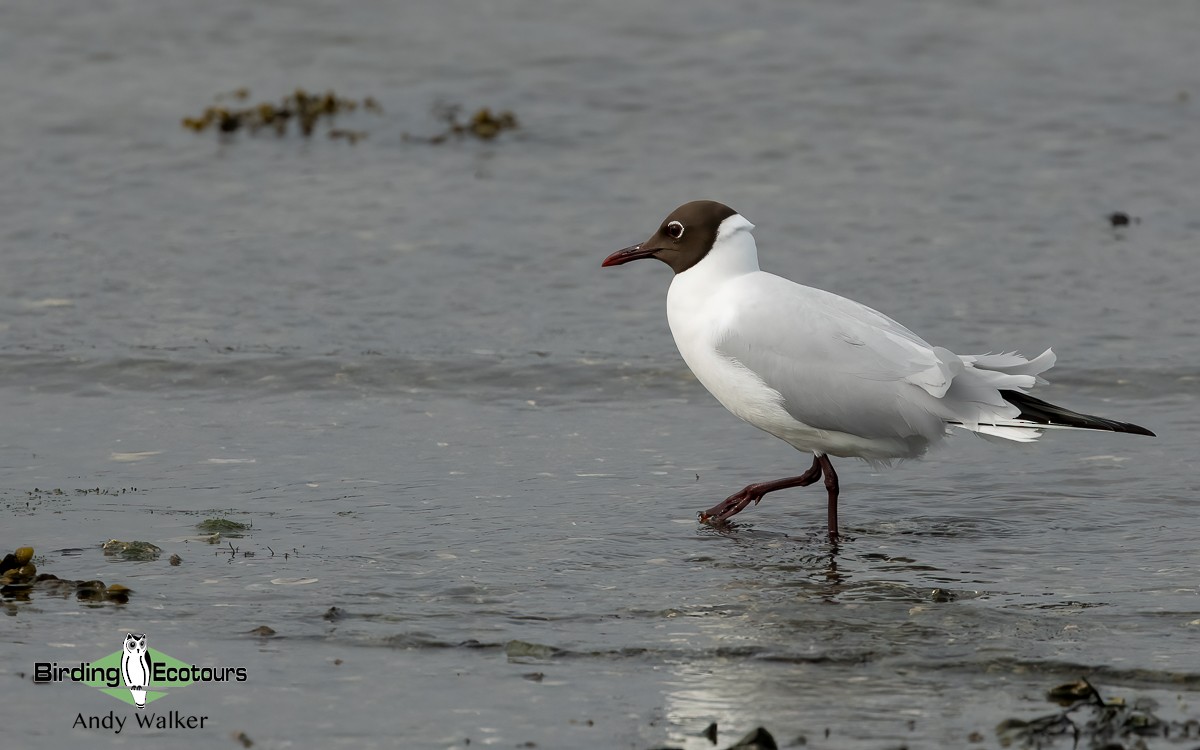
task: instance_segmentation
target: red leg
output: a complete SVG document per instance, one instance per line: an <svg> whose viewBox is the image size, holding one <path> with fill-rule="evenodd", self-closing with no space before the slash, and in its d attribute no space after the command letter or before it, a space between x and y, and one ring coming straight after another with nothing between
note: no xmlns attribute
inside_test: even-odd
<svg viewBox="0 0 1200 750"><path fill-rule="evenodd" d="M838 512L837 503L839 492L839 484L838 477L827 455L821 455L816 461L820 468L824 477L824 482L828 496L828 530L830 539L835 540L839 538L838 527Z"/></svg>
<svg viewBox="0 0 1200 750"><path fill-rule="evenodd" d="M751 484L709 509L698 514L702 523L721 524L744 509L752 503L756 504L768 493L787 488L807 486L812 484L822 477L824 466L829 466L828 470L833 477L833 489L830 489L830 510L834 525L836 528L836 507L837 479L826 456L814 457L813 465L801 475L766 482ZM826 480L827 489L830 481Z"/></svg>

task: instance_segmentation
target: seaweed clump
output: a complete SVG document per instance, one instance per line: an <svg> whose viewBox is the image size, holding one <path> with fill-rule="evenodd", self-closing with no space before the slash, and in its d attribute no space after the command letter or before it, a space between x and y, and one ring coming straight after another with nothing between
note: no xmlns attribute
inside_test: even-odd
<svg viewBox="0 0 1200 750"><path fill-rule="evenodd" d="M152 543L141 541L135 541L127 542L113 539L106 542L102 545L103 553L107 556L112 556L131 561L148 561L157 559L163 550Z"/></svg>
<svg viewBox="0 0 1200 750"><path fill-rule="evenodd" d="M31 547L19 547L12 553L6 554L0 562L0 584L24 583L33 579L37 574L37 567L32 561L35 550Z"/></svg>
<svg viewBox="0 0 1200 750"><path fill-rule="evenodd" d="M477 110L466 120L460 119L462 108L456 104L439 104L434 106L434 117L444 123L446 129L434 135L421 137L404 133L405 140L417 140L436 145L443 143L451 138L460 139L470 137L485 141L491 141L505 131L518 129L520 125L514 113L509 110L503 110L493 113L490 108L484 107Z"/></svg>
<svg viewBox="0 0 1200 750"><path fill-rule="evenodd" d="M196 524L197 529L211 535L223 535L229 537L240 538L251 529L252 525L222 518L210 518Z"/></svg>
<svg viewBox="0 0 1200 750"><path fill-rule="evenodd" d="M242 130L256 135L261 129L269 129L281 137L287 134L293 121L300 134L307 138L312 136L321 123L329 124L328 136L332 139L343 139L353 144L366 137L366 132L333 127L336 116L361 110L378 114L384 110L373 97L368 96L360 100L340 96L332 90L312 95L300 87L277 103L265 101L248 106L250 95L248 89L242 88L228 94L218 95L215 104L206 108L200 116L182 118L182 126L198 133L212 129L226 137ZM226 102L231 98L239 104L230 107Z"/></svg>
<svg viewBox="0 0 1200 750"><path fill-rule="evenodd" d="M0 598L7 600L29 600L31 593L37 591L65 598L73 594L78 600L88 602L111 602L119 604L127 603L132 592L129 588L119 584L107 585L100 580L80 581L61 579L50 573L38 573L33 561L34 551L33 547L22 547L5 556L0 563Z"/></svg>
<svg viewBox="0 0 1200 750"><path fill-rule="evenodd" d="M1155 701L1141 698L1128 705L1122 698L1104 699L1093 685L1084 678L1076 682L1058 686L1047 692L1047 699L1064 707L1061 711L1030 720L1010 719L1001 722L996 729L998 741L1003 747L1048 748L1069 740L1071 748L1089 748L1093 750L1133 750L1147 747L1146 741L1154 737L1181 742L1200 738L1200 723L1194 720L1183 722L1162 719L1154 713Z"/></svg>

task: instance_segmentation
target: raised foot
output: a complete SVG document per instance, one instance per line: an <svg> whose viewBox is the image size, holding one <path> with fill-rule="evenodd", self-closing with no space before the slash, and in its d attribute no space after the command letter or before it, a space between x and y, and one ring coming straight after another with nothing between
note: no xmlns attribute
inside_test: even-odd
<svg viewBox="0 0 1200 750"><path fill-rule="evenodd" d="M750 485L735 493L713 507L698 513L700 522L711 525L721 525L753 503L757 504L767 493L757 485Z"/></svg>

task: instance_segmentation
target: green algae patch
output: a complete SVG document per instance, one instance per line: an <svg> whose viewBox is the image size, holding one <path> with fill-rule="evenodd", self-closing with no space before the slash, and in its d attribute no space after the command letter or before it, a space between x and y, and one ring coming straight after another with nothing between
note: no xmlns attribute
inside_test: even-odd
<svg viewBox="0 0 1200 750"><path fill-rule="evenodd" d="M237 522L229 519L219 518L209 518L195 525L199 531L209 534L218 534L224 536L238 538L243 536L252 528L250 524Z"/></svg>
<svg viewBox="0 0 1200 750"><path fill-rule="evenodd" d="M123 541L112 539L102 544L102 550L106 556L115 557L130 561L145 561L156 560L162 552L161 548L151 543L143 541Z"/></svg>
<svg viewBox="0 0 1200 750"><path fill-rule="evenodd" d="M510 640L505 645L506 656L511 660L518 661L528 659L536 659L541 660L548 659L565 654L563 650L552 646L516 640Z"/></svg>

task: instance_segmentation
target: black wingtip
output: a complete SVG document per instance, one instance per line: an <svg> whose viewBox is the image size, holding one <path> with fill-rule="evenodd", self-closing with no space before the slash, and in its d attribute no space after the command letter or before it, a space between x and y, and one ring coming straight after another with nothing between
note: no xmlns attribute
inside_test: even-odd
<svg viewBox="0 0 1200 750"><path fill-rule="evenodd" d="M1001 389L1000 394L1007 401L1020 409L1019 418L1039 424L1065 426L1156 437L1155 433L1146 428L1137 425L1080 413L1052 404L1019 391Z"/></svg>
<svg viewBox="0 0 1200 750"><path fill-rule="evenodd" d="M1135 424L1127 423L1121 423L1125 429L1123 431L1131 434L1135 434L1153 437L1157 437L1156 433L1148 429Z"/></svg>

